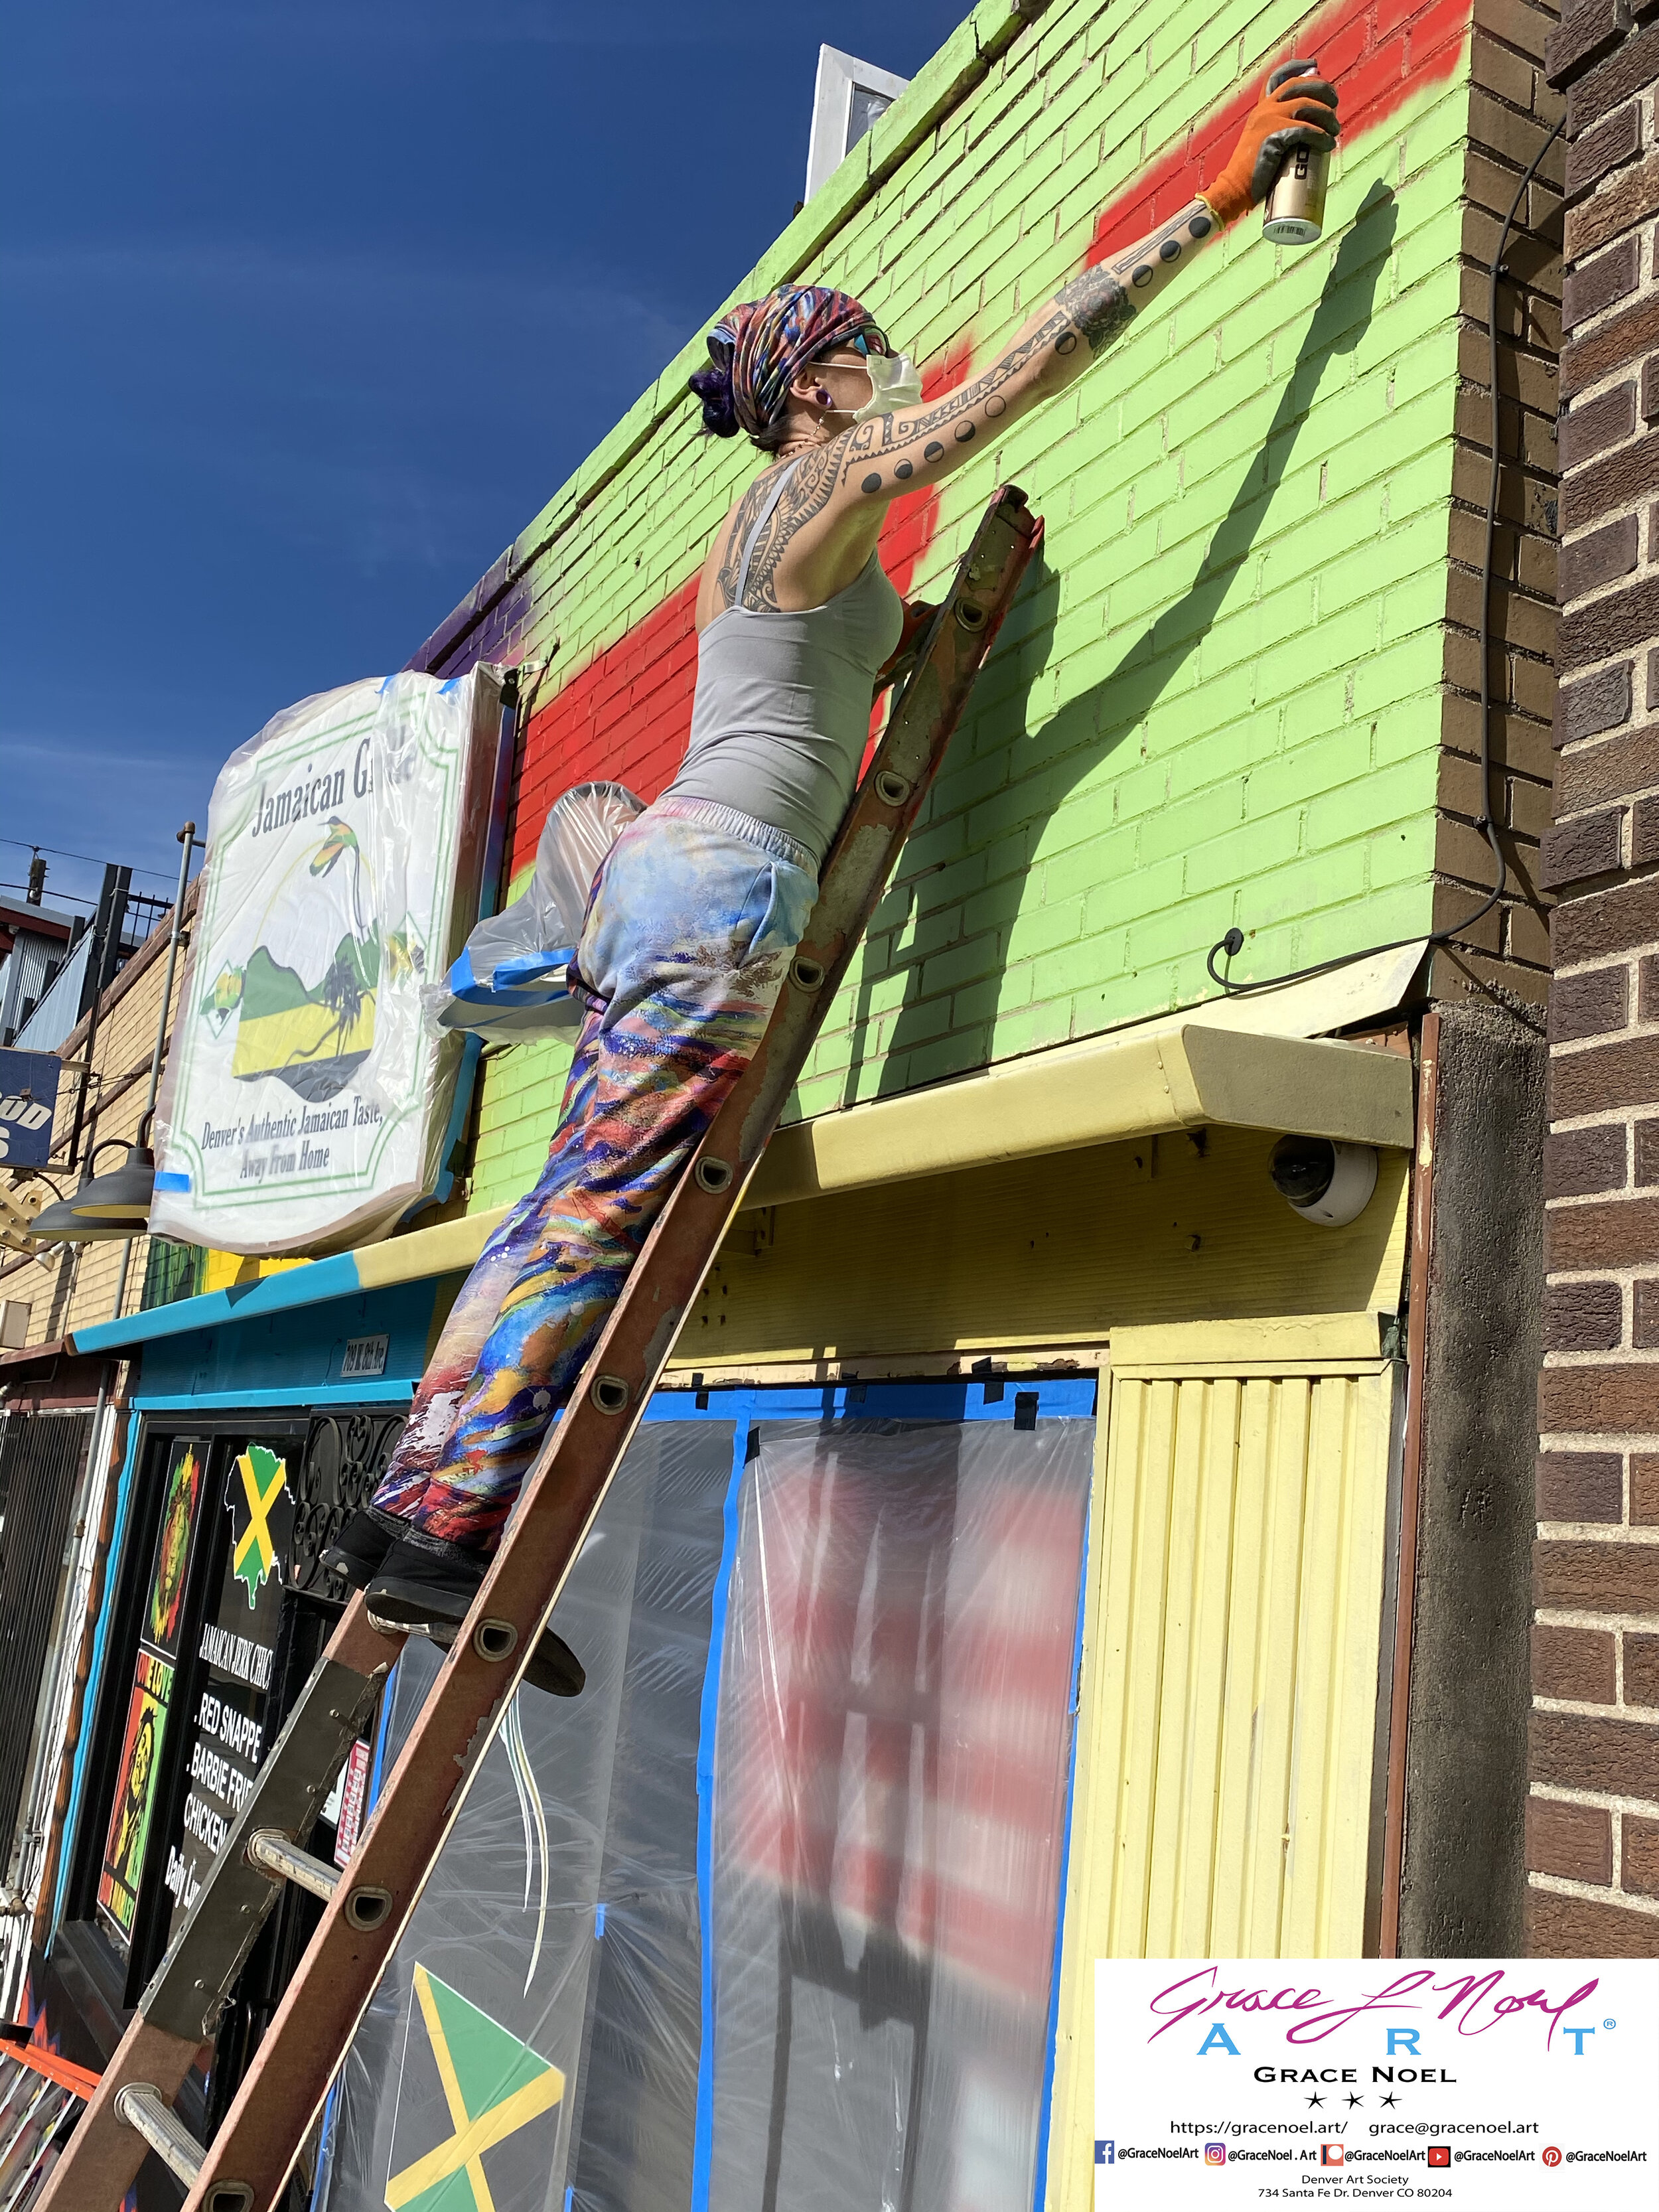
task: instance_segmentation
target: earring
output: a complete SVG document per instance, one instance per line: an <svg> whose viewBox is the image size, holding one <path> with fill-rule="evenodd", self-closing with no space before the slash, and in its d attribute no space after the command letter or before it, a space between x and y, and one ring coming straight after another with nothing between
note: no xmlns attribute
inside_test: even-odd
<svg viewBox="0 0 1659 2212"><path fill-rule="evenodd" d="M816 403L823 407L830 407L832 403L832 394L820 385L817 389L814 395Z"/></svg>

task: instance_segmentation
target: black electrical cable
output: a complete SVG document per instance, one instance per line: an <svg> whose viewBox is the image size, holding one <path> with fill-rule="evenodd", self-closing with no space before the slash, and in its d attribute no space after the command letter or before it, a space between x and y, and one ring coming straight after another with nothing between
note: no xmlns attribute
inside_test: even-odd
<svg viewBox="0 0 1659 2212"><path fill-rule="evenodd" d="M1508 885L1507 863L1490 806L1491 768L1490 612L1500 470L1498 313L1498 291L1504 256L1517 211L1545 154L1564 127L1559 119L1540 146L1522 178L1504 222L1489 270L1488 325L1491 416L1491 463L1486 516L1479 638L1480 682L1480 754L1481 808L1475 824L1486 836L1496 862L1496 886L1480 905L1457 921L1427 934L1428 946L1453 942L1498 904ZM1230 961L1244 949L1244 933L1235 926L1212 948L1206 959L1209 976L1229 995L1242 995L1323 974L1369 957L1422 941L1414 936L1376 945L1298 969L1249 983L1234 984L1216 967L1218 954Z"/></svg>
<svg viewBox="0 0 1659 2212"><path fill-rule="evenodd" d="M109 865L93 857L7 836L0 836L0 842L38 854L44 853L97 866ZM149 874L162 881L173 880L164 872L135 866L130 872Z"/></svg>

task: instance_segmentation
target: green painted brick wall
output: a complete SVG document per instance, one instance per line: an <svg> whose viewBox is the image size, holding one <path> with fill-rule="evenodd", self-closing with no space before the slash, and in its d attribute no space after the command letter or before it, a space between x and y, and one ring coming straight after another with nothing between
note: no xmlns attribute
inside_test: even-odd
<svg viewBox="0 0 1659 2212"><path fill-rule="evenodd" d="M914 591L943 582L996 482L1017 479L1047 520L1047 541L802 1081L794 1111L812 1115L1212 996L1204 956L1233 923L1249 935L1235 974L1270 974L1430 927L1468 88L1462 67L1346 146L1334 166L1325 240L1307 251L1271 248L1248 218L1075 386L949 482ZM732 297L802 273L855 290L903 346L925 362L969 341L976 362L1082 264L1100 210L1288 38L1300 9L1156 0L1125 10L1057 0L930 129L920 127L1012 21L1003 0L988 0ZM532 609L516 641L533 659L555 635L566 684L685 582L757 460L742 442L701 439L683 380L703 356L699 335L519 540L519 558L535 549ZM486 1060L471 1204L500 1205L534 1178L551 1128L567 1054L526 1046ZM908 150L871 196L864 181Z"/></svg>

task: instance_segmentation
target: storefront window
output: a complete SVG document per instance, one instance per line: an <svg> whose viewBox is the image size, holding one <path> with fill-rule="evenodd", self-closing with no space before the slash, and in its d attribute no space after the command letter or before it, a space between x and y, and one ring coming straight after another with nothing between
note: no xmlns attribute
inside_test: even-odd
<svg viewBox="0 0 1659 2212"><path fill-rule="evenodd" d="M549 2204L627 2204L632 2212L847 2212L847 2207L1028 2212L1042 2173L1094 1425L1093 1380L659 1393L554 1613L588 1678L574 1701L521 1688L484 1760L358 2034L337 2087L315 2212L409 2201L449 2165L464 2125L480 2130L482 2178L497 2212L544 2212ZM416 1639L400 1662L386 1756L394 1753L431 1684L440 1657Z"/></svg>
<svg viewBox="0 0 1659 2212"><path fill-rule="evenodd" d="M161 1772L161 1758L179 1666L190 1566L198 1534L207 1449L201 1439L182 1438L174 1441L167 1461L163 1504L140 1631L97 1896L99 1919L125 1952L132 1940L149 1833Z"/></svg>

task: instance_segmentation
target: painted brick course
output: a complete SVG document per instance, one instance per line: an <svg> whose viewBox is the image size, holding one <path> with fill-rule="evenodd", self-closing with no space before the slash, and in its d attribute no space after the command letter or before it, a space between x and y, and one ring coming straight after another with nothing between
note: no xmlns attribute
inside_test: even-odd
<svg viewBox="0 0 1659 2212"><path fill-rule="evenodd" d="M1540 1407L1528 1942L1539 1953L1659 1956L1659 512L1650 511L1659 470L1659 275L1652 219L1659 206L1659 138L1654 109L1659 31L1628 29L1629 15L1599 0L1579 0L1550 46L1553 80L1568 100L1566 343L1563 354L1561 663L1575 678L1559 694L1555 819L1544 841L1545 877L1559 890L1550 1014L1552 1131L1547 1153L1547 1329Z"/></svg>

